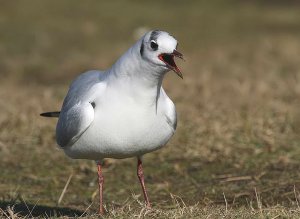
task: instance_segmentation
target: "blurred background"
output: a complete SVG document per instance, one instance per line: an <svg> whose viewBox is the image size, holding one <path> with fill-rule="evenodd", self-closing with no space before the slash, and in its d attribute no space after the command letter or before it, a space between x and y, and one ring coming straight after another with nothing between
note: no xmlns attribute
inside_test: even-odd
<svg viewBox="0 0 300 219"><path fill-rule="evenodd" d="M173 197L180 197L186 205L215 206L225 206L224 197L233 208L247 207L259 195L262 206L284 205L289 207L296 206L300 184L300 135L299 99L300 95L300 2L295 0L209 1L112 1L80 0L49 1L32 0L28 1L1 1L0 18L0 207L5 208L10 203L25 202L29 205L46 206L56 206L62 190L71 174L72 176L69 186L59 206L81 210L96 211L98 202L96 166L92 161L72 161L61 152L55 142L55 131L56 119L40 118L39 112L59 110L70 83L78 74L91 69L107 69L144 33L152 29L160 29L170 32L179 42L179 51L185 55L187 62L177 62L183 71L184 81L171 72L165 77L164 86L168 94L175 103L178 113L178 128L174 138L161 150L144 156L144 168L150 199L156 207L164 209L177 208ZM141 191L136 175L135 159L107 160L105 171L105 202L109 209L136 204L135 199L142 200Z"/></svg>

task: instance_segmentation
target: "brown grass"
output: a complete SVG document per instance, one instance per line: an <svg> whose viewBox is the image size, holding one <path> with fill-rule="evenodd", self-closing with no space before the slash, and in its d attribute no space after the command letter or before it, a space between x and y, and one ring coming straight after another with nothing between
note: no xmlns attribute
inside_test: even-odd
<svg viewBox="0 0 300 219"><path fill-rule="evenodd" d="M166 29L179 39L181 51L185 54L187 61L179 64L184 72L184 80L180 80L172 73L168 74L164 82L167 92L176 104L179 118L178 129L175 136L164 149L144 156L144 164L147 184L153 206L152 210L145 209L141 203L140 189L135 173L135 159L108 160L105 169L105 201L108 212L106 218L127 218L131 217L162 218L299 218L299 201L300 175L299 171L300 140L299 136L300 126L299 106L300 88L300 31L298 22L300 15L297 2L291 1L284 4L272 3L232 1L226 4L222 1L202 2L143 3L137 2L109 3L90 1L86 4L76 1L66 1L59 3L33 1L27 3L18 0L16 4L5 2L0 8L0 26L3 31L0 35L0 207L0 217L48 217L57 215L95 217L98 202L96 169L93 161L73 161L65 157L55 144L54 131L56 121L39 117L40 112L59 109L70 82L77 74L88 69L104 69L109 67L123 51L134 42L134 34L139 27L145 27ZM61 202L56 205L70 174L73 176ZM122 8L116 16L112 13L118 6Z"/></svg>

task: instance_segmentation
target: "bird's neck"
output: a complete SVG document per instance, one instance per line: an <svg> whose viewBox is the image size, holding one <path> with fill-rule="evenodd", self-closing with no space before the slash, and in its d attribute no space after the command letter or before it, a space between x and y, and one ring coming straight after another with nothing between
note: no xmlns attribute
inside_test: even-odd
<svg viewBox="0 0 300 219"><path fill-rule="evenodd" d="M162 72L161 68L155 65L144 60L141 56L139 52L139 43L130 48L111 68L108 73L108 83L112 86L117 86L120 92L129 92L137 97L146 98L150 101L157 101L160 91L162 84L163 79L166 72Z"/></svg>

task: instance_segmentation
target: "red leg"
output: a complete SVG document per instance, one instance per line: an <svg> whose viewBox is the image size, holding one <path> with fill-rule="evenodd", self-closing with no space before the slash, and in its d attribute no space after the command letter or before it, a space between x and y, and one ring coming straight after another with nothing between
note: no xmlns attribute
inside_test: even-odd
<svg viewBox="0 0 300 219"><path fill-rule="evenodd" d="M99 190L99 196L100 200L99 207L99 214L102 215L104 214L103 201L103 188L104 178L102 174L102 169L101 162L97 162L98 174Z"/></svg>
<svg viewBox="0 0 300 219"><path fill-rule="evenodd" d="M146 206L150 208L151 206L146 190L145 184L144 181L144 177L142 165L142 162L140 158L138 158L137 171L137 175L139 179L143 192L145 201L146 202Z"/></svg>

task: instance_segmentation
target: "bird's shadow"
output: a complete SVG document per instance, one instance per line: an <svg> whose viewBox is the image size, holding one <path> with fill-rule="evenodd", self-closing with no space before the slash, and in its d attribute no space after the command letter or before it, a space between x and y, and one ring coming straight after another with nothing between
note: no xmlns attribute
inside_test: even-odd
<svg viewBox="0 0 300 219"><path fill-rule="evenodd" d="M3 213L10 217L11 213L9 212L13 212L13 214L17 214L19 216L40 217L58 217L62 216L73 217L85 216L85 212L69 208L59 207L53 207L42 205L38 205L28 204L24 202L17 202L19 203L4 201L0 201L0 210L2 210L2 215Z"/></svg>

